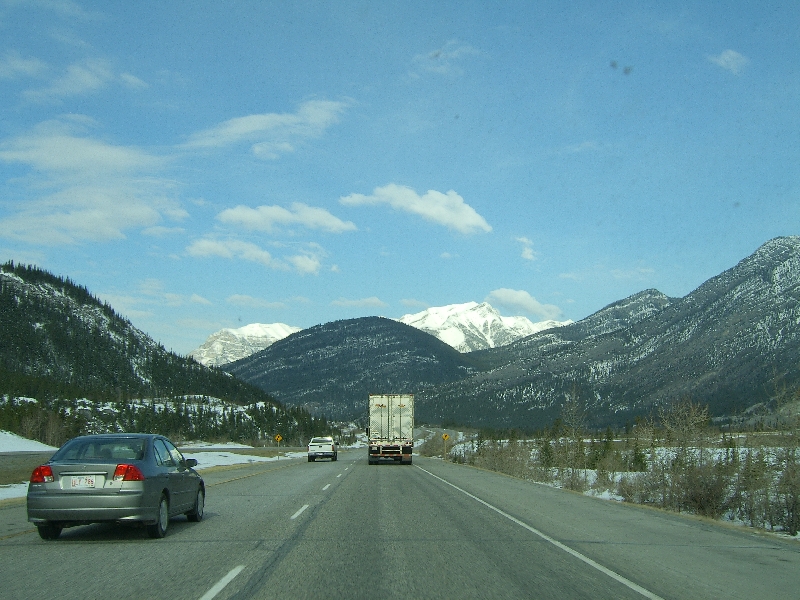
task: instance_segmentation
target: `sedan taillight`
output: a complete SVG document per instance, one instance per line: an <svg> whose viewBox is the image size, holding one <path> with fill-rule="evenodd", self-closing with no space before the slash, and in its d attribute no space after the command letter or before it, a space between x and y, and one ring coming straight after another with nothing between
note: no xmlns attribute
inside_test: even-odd
<svg viewBox="0 0 800 600"><path fill-rule="evenodd" d="M54 476L51 467L48 465L43 465L35 468L32 473L30 480L31 483L39 483L54 482Z"/></svg>
<svg viewBox="0 0 800 600"><path fill-rule="evenodd" d="M145 480L145 476L137 466L129 464L118 464L115 470L113 477L115 481L141 481Z"/></svg>

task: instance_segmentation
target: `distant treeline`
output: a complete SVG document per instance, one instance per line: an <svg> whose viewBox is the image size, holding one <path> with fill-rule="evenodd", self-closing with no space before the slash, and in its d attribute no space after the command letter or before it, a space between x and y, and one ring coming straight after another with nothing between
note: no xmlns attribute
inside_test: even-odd
<svg viewBox="0 0 800 600"><path fill-rule="evenodd" d="M338 433L324 417L312 417L307 411L297 408L284 409L262 404L255 404L244 407L220 404L219 400L201 397L186 399L178 398L166 401L94 402L83 400L60 400L36 402L25 399L0 399L0 428L56 447L72 437L88 433L127 432L159 433L168 436L178 443L185 440L234 441L256 445L274 444L275 435L280 435L284 445L305 445L310 437Z"/></svg>

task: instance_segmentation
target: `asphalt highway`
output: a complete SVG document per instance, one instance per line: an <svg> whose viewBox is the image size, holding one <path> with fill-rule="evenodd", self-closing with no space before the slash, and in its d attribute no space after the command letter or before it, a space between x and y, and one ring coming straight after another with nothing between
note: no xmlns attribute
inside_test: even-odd
<svg viewBox="0 0 800 600"><path fill-rule="evenodd" d="M337 462L292 460L204 472L208 488L205 519L192 524L183 517L172 519L165 539L151 540L141 528L105 524L65 529L58 541L44 542L26 520L24 503L7 503L0 507L0 598L155 598L188 599L303 598L343 600L353 598L654 598L797 598L800 594L800 543L696 518L599 500L460 465L415 457L413 466L367 464L365 451L342 451Z"/></svg>

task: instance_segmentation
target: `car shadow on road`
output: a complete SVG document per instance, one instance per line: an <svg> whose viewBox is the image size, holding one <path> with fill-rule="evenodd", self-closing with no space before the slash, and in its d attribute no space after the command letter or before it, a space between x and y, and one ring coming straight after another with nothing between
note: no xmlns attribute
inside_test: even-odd
<svg viewBox="0 0 800 600"><path fill-rule="evenodd" d="M65 528L55 543L70 542L130 542L153 541L157 544L158 540L153 540L149 537L145 526L138 524L104 523L98 523ZM165 539L175 536L198 525L189 521L185 516L177 516L170 519ZM208 511L204 516L204 520L214 517Z"/></svg>

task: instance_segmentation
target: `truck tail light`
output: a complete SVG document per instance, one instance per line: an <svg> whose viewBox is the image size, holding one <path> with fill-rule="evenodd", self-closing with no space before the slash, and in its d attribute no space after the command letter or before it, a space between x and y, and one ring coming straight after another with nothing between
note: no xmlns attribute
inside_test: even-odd
<svg viewBox="0 0 800 600"><path fill-rule="evenodd" d="M35 468L32 473L30 480L31 483L39 483L54 482L54 476L51 467L48 465L43 465Z"/></svg>
<svg viewBox="0 0 800 600"><path fill-rule="evenodd" d="M115 481L141 481L145 480L145 476L137 466L128 464L118 464L115 470L113 477Z"/></svg>

